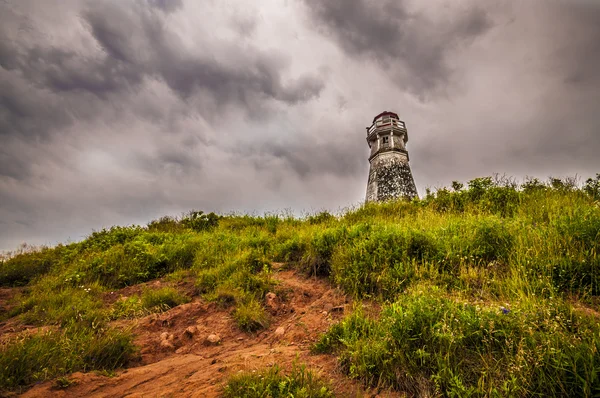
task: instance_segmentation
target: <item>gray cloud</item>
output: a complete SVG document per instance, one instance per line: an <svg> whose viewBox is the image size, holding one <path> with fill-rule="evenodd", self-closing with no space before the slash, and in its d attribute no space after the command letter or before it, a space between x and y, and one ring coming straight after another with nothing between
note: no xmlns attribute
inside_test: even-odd
<svg viewBox="0 0 600 398"><path fill-rule="evenodd" d="M106 52L110 61L109 70L122 69L122 75L127 76L127 71L131 70L163 79L170 88L185 98L199 91L215 99L217 108L233 102L251 111L256 103L272 100L294 103L308 100L318 95L323 88L323 83L316 75L305 75L294 81L283 83L281 76L283 64L280 54L268 54L257 48L242 48L234 43L218 43L233 56L229 59L216 60L207 50L211 50L208 43L202 43L196 53L185 52L178 37L169 32L160 16L145 9L134 8L123 12L119 8L124 6L110 3L95 4L85 12L84 17L94 37ZM259 107L260 112L265 110Z"/></svg>
<svg viewBox="0 0 600 398"><path fill-rule="evenodd" d="M485 33L492 25L492 21L485 10L477 6L463 5L457 8L446 7L443 16L434 19L430 13L408 9L408 1L388 0L374 3L366 0L324 0L305 2L315 20L324 31L338 42L345 52L355 58L380 63L399 86L423 98L442 91L452 78L452 69L447 60L448 53L456 51L459 46Z"/></svg>
<svg viewBox="0 0 600 398"><path fill-rule="evenodd" d="M600 120L597 109L600 97L600 4L592 1L473 1L304 1L218 2L174 1L0 0L0 250L16 247L19 242L44 243L80 239L94 229L120 224L143 223L166 214L175 215L192 208L210 211L270 211L289 208L297 213L325 208L333 210L359 202L364 198L368 166L364 127L383 109L398 111L409 127L411 165L419 190L497 172L518 176L579 175L586 177L600 171Z"/></svg>
<svg viewBox="0 0 600 398"><path fill-rule="evenodd" d="M179 9L183 6L183 1L181 0L148 0L148 3L153 6L158 8L168 13L173 12Z"/></svg>

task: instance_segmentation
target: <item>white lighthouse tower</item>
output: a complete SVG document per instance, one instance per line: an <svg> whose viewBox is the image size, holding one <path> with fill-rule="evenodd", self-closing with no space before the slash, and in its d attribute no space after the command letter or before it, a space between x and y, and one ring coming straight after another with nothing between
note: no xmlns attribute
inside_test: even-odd
<svg viewBox="0 0 600 398"><path fill-rule="evenodd" d="M374 117L371 127L367 127L367 140L370 150L369 162L370 168L366 196L366 201L385 201L404 197L410 199L418 197L416 188L409 164L409 157L406 147L408 135L405 123L401 121L396 113L385 111Z"/></svg>

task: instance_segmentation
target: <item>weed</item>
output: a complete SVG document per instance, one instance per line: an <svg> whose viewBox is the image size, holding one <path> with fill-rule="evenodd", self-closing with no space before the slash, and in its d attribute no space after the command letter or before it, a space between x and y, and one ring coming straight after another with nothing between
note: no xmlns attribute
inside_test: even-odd
<svg viewBox="0 0 600 398"><path fill-rule="evenodd" d="M157 312L162 312L170 309L184 303L189 302L189 298L170 286L158 289L146 289L142 292L141 296L135 295L119 300L113 304L111 315L112 319L127 317L138 317Z"/></svg>
<svg viewBox="0 0 600 398"><path fill-rule="evenodd" d="M238 326L243 330L249 332L254 332L260 329L267 327L269 323L269 317L264 308L255 299L251 299L246 302L239 304L235 310L233 316Z"/></svg>

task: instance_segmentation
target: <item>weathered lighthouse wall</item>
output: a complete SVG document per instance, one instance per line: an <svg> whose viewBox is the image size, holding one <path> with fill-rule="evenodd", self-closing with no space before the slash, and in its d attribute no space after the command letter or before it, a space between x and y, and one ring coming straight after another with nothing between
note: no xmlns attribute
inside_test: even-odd
<svg viewBox="0 0 600 398"><path fill-rule="evenodd" d="M368 182L366 200L369 201L383 201L405 197L411 199L417 197L417 192L408 161L408 157L406 153L393 151L380 153L371 160L371 165Z"/></svg>

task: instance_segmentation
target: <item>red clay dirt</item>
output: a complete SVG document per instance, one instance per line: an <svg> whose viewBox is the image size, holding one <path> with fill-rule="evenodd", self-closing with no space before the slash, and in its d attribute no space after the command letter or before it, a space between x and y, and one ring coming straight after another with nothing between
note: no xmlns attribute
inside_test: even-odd
<svg viewBox="0 0 600 398"><path fill-rule="evenodd" d="M139 358L126 369L118 371L113 377L92 373L75 373L69 376L70 386L58 389L56 381L40 383L24 393L22 397L220 397L228 377L242 371L259 371L276 364L284 370L290 370L294 363L305 364L330 383L337 397L399 397L404 395L388 391L365 390L360 383L348 378L339 370L335 355L312 355L310 347L320 335L352 309L352 303L341 291L332 287L326 280L306 277L289 270L274 273L274 278L280 282L275 291L278 296L270 304L272 314L270 327L255 334L245 333L238 328L230 315L231 309L223 308L197 297L191 302L174 308L164 313L151 315L131 321L122 320L114 322L116 327L131 328L136 337L135 344L140 347ZM217 334L221 341L216 344L207 342L207 336ZM132 292L115 292L120 294Z"/></svg>

